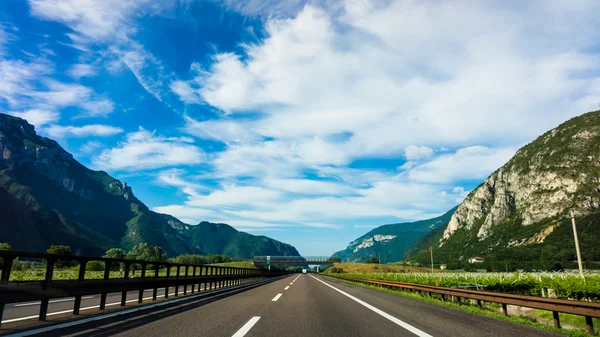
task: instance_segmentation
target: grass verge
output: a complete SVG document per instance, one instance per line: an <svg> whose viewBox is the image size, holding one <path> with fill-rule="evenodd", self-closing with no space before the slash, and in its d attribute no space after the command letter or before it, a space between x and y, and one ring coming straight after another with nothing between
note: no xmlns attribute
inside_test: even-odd
<svg viewBox="0 0 600 337"><path fill-rule="evenodd" d="M564 335L574 337L590 337L590 335L583 331L560 329L538 322L533 317L510 316L505 316L499 312L495 311L499 305L492 308L487 308L484 304L484 309L480 309L477 307L464 303L460 306L454 303L423 296L417 294L394 290L389 289L377 286L367 285L360 283L329 277L334 280L389 293L396 295L407 297L420 300L431 303L472 313L486 316L502 320L525 325L544 330L550 331ZM548 313L550 318L552 318L552 313L546 311L540 310L538 311ZM571 323L566 321L560 323L567 324ZM566 316L561 315L561 319ZM595 325L596 330L598 326L599 325ZM595 336L599 335L597 331ZM328 277L326 274L322 276Z"/></svg>

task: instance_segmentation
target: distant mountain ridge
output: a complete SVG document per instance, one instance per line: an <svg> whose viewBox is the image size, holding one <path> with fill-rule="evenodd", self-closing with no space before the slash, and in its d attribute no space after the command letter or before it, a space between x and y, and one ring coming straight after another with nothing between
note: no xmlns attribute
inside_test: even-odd
<svg viewBox="0 0 600 337"><path fill-rule="evenodd" d="M0 216L0 242L8 242L16 250L44 251L52 244L63 244L71 246L74 251L81 254L100 255L110 248L118 247L129 249L140 242L162 247L170 257L185 253L207 254L211 253L228 255L234 257L250 257L254 254L267 255L300 255L293 246L262 236L256 236L241 232L226 224L212 224L203 222L196 226L188 225L169 215L153 212L133 194L131 187L101 171L93 171L80 164L54 140L37 135L33 126L23 119L0 113Z"/></svg>
<svg viewBox="0 0 600 337"><path fill-rule="evenodd" d="M454 208L440 216L430 219L413 222L382 225L372 230L360 237L350 243L346 249L335 253L334 256L338 257L343 261L356 261L360 262L368 259L372 256L383 259L387 262L399 261L403 259L403 254L407 252L418 240L433 230L444 227L449 221L456 208Z"/></svg>

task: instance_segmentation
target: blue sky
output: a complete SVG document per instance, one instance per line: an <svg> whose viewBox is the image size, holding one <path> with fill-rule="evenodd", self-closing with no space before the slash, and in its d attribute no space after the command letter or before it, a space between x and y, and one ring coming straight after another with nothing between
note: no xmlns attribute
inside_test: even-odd
<svg viewBox="0 0 600 337"><path fill-rule="evenodd" d="M519 147L569 118L599 108L600 82L598 3L593 1L342 1L243 1L5 0L0 3L0 111L28 119L41 134L55 139L87 167L104 170L132 186L135 194L151 208L193 224L203 220L226 223L253 234L263 234L295 245L303 255L325 255L345 247L348 242L381 224L417 220L439 215L456 205L489 174L507 161Z"/></svg>

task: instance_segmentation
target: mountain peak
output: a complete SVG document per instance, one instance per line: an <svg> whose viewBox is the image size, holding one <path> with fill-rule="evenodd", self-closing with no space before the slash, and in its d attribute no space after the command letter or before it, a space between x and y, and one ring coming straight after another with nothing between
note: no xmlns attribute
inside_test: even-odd
<svg viewBox="0 0 600 337"><path fill-rule="evenodd" d="M204 222L197 226L188 225L171 216L153 212L134 195L130 186L112 177L103 171L93 171L80 164L54 140L37 135L34 126L23 119L0 113L0 213L3 217L0 227L0 236L17 250L45 251L51 244L68 244L78 253L100 255L109 248L119 247L129 249L140 242L162 247L169 256L187 253L206 253L229 254L233 257L248 257L256 251L255 246L247 247L251 241L263 242L264 238L242 233L227 225ZM269 243L263 250L276 255L291 252L279 249L281 243L268 238ZM210 225L212 236L204 235L206 225ZM207 245L206 240L214 240L219 244Z"/></svg>

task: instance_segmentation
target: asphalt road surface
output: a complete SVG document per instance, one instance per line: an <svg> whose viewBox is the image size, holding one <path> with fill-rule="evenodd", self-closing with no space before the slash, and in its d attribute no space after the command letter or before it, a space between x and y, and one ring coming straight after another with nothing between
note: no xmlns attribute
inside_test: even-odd
<svg viewBox="0 0 600 337"><path fill-rule="evenodd" d="M46 332L45 336L83 336L87 337L108 336L139 336L148 337L181 336L217 337L334 336L352 337L357 336L448 336L465 337L500 336L504 337L551 336L557 337L561 335L433 304L312 275L297 274L224 298L204 303L188 303L185 308L159 310L135 316L91 322L79 326Z"/></svg>

